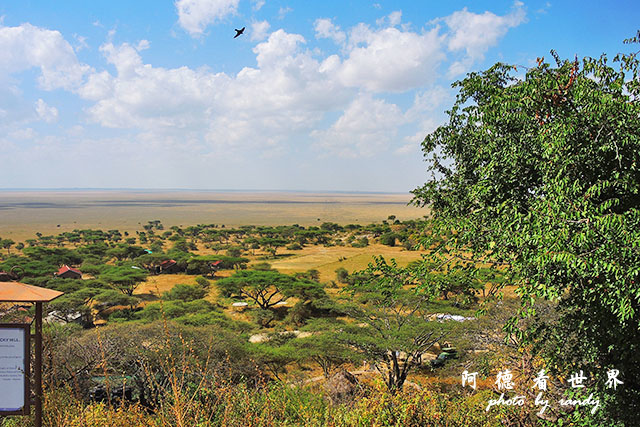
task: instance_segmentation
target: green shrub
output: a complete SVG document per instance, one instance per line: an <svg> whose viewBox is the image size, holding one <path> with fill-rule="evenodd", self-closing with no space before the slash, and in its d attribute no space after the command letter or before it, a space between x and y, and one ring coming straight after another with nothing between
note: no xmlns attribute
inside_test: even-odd
<svg viewBox="0 0 640 427"><path fill-rule="evenodd" d="M166 300L179 300L187 302L196 300L201 299L206 295L206 291L203 287L198 284L194 285L181 284L177 284L169 291L163 293L162 297Z"/></svg>

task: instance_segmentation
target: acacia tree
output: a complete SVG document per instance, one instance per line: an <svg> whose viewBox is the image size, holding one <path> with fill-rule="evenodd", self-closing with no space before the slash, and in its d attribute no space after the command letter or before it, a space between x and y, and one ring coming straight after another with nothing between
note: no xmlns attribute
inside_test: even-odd
<svg viewBox="0 0 640 427"><path fill-rule="evenodd" d="M360 352L365 358L369 359L383 376L390 392L394 393L401 390L411 370L420 365L422 357L435 343L443 337L448 326L441 323L428 321L429 302L436 296L437 290L423 281L424 275L420 269L400 268L393 259L388 263L383 257L374 257L374 261L365 272L354 276L358 279L344 289L352 301L341 308L357 322L343 327L343 332L337 337ZM421 293L415 292L419 285L422 289Z"/></svg>
<svg viewBox="0 0 640 427"><path fill-rule="evenodd" d="M275 258L278 247L282 247L286 245L288 241L285 239L277 237L264 237L259 240L260 245L262 245L264 250L270 253L274 259Z"/></svg>
<svg viewBox="0 0 640 427"><path fill-rule="evenodd" d="M9 256L11 255L10 250L11 246L12 246L16 243L12 240L10 239L0 239L0 246L1 244L2 248L7 249L7 253Z"/></svg>
<svg viewBox="0 0 640 427"><path fill-rule="evenodd" d="M226 296L231 296L235 295L248 298L255 302L261 309L266 310L285 300L292 289L292 286L295 281L293 277L280 273L275 270L258 271L256 270L237 271L233 276L219 280L215 283Z"/></svg>
<svg viewBox="0 0 640 427"><path fill-rule="evenodd" d="M146 280L148 272L136 266L129 264L122 264L124 265L116 266L106 265L100 269L99 278L104 281L112 285L114 289L115 289L130 297L134 294L133 293L142 282Z"/></svg>
<svg viewBox="0 0 640 427"><path fill-rule="evenodd" d="M440 250L458 249L458 253L472 253L472 259L500 265L508 275L504 283L515 284L522 299L524 317L535 314L534 301L540 297L558 302L558 322L536 322L537 335L529 335L515 316L505 327L525 344L536 344L551 370L555 365L564 374L582 369L597 379L592 386L607 396L606 411L599 411L610 423L640 412L640 343L639 339L640 279L640 89L637 54L622 54L615 57L616 69L608 65L607 56L562 62L554 52L555 66L538 59L538 66L528 70L524 79L516 78L516 67L499 63L484 72L472 73L453 86L459 88L458 98L449 112L449 121L426 137L421 147L435 177L413 192L416 204L431 206L434 236L446 236ZM606 369L620 369L625 393L606 393ZM629 42L639 42L640 34Z"/></svg>
<svg viewBox="0 0 640 427"><path fill-rule="evenodd" d="M340 332L345 327L345 323L339 320L323 318L318 318L310 321L302 330L311 333L311 335L293 340L292 345L298 353L301 359L305 359L310 360L317 364L322 370L325 378L329 379L332 373L342 366L352 362L354 364L362 361L362 353L353 351L353 349L340 340Z"/></svg>

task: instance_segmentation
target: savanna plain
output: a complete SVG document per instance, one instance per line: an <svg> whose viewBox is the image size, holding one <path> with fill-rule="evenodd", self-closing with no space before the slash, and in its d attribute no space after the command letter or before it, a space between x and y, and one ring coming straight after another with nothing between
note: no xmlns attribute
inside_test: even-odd
<svg viewBox="0 0 640 427"><path fill-rule="evenodd" d="M409 205L409 194L343 193L148 191L75 191L2 191L0 199L0 267L6 279L63 291L64 295L45 306L45 426L127 426L416 425L514 425L532 417L530 408L502 406L484 410L496 394L492 375L504 364L522 375L532 369L504 339L502 326L519 305L513 290L507 287L498 301L495 294L502 281L501 273L477 264L473 280L452 270L441 270L430 261L428 209ZM31 321L34 308L4 303L2 313L5 321ZM3 418L2 426L27 426L33 422L28 416ZM478 371L473 388L460 382L461 372ZM429 272L415 273L420 265L429 265Z"/></svg>

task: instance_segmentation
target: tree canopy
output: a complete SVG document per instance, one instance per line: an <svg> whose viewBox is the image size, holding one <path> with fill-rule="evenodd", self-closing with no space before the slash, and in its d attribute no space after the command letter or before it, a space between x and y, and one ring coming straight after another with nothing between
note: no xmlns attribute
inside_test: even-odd
<svg viewBox="0 0 640 427"><path fill-rule="evenodd" d="M622 54L614 58L615 69L606 56L569 61L560 59L553 51L554 66L541 59L520 78L521 68L499 63L485 71L471 74L453 85L460 90L447 122L425 138L422 147L434 177L414 192L416 204L431 206L435 238L424 243L432 245L444 256L451 247L468 254L471 261L482 261L504 269L508 276L504 283L516 284L523 303L522 315L534 316L534 300L543 298L558 302L559 320L535 322L537 335L528 335L515 317L507 325L508 330L526 343L535 343L551 366L565 372L582 369L598 378L608 368L621 370L626 392L616 394L618 410L624 407L627 414L640 412L640 353L639 349L640 269L640 86L637 54ZM593 384L604 392L604 380Z"/></svg>
<svg viewBox="0 0 640 427"><path fill-rule="evenodd" d="M444 336L447 326L437 322L429 322L429 304L436 295L436 288L425 282L420 270L412 267L399 267L393 258L389 263L382 257L376 257L365 272L358 274L354 282L345 288L350 301L341 308L358 322L344 326L342 333L338 334L339 339L358 351L366 358L373 361L374 365L384 377L388 389L393 393L401 390L412 368L419 366L423 355L440 339ZM423 285L421 294L416 292L418 285Z"/></svg>

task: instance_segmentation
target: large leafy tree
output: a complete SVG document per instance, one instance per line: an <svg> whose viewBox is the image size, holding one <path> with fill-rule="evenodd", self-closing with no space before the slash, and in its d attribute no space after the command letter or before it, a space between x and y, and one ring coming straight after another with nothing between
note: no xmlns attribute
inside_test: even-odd
<svg viewBox="0 0 640 427"><path fill-rule="evenodd" d="M553 52L554 66L541 60L520 79L516 67L499 63L484 72L473 73L453 85L459 89L457 100L449 112L449 122L428 135L421 144L434 178L413 192L417 203L432 208L435 236L441 238L438 250L467 255L473 261L491 262L508 274L504 283L516 284L523 301L522 315L535 315L534 300L541 298L557 301L558 321L537 321L537 335L529 335L515 317L506 326L511 333L543 350L542 354L564 373L583 369L598 380L592 385L608 396L608 416L620 419L640 412L640 312L640 118L640 86L637 54L618 54L611 67L606 56L564 62ZM605 389L607 369L619 369L625 392L612 393Z"/></svg>

